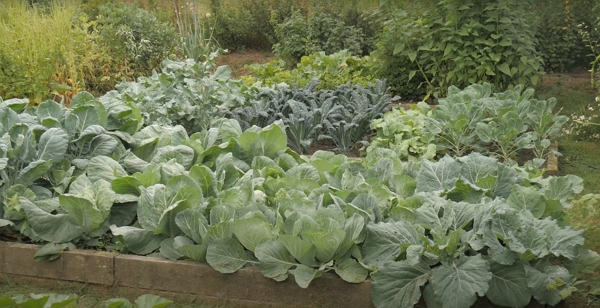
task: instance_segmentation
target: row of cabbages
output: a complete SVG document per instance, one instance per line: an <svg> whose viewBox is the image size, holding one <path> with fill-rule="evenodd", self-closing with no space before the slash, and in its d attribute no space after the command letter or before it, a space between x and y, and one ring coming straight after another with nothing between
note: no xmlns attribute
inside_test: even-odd
<svg viewBox="0 0 600 308"><path fill-rule="evenodd" d="M521 307L529 303L532 296L541 303L555 304L571 292L575 276L600 263L600 257L585 247L583 232L572 229L562 208L582 189L582 179L572 176L542 178L542 171L533 166L511 167L475 152L462 157L402 162L394 151L382 148L372 150L360 162L331 152L317 152L308 159L288 149L284 123L277 121L263 129L255 126L243 131L236 120L216 119L207 129L191 135L181 126L143 124L137 104L114 101L103 103L85 92L73 98L69 109L51 100L34 107L26 107L28 101L12 99L0 103L0 163L1 233L45 245L35 254L38 259L55 259L66 249L94 247L173 259L189 259L207 263L222 273L232 273L245 266L259 266L264 275L279 281L292 277L303 288L326 271L333 271L348 282L360 283L370 275L374 280L372 294L375 307L413 307L422 295L431 307L469 307L483 294L498 306Z"/></svg>

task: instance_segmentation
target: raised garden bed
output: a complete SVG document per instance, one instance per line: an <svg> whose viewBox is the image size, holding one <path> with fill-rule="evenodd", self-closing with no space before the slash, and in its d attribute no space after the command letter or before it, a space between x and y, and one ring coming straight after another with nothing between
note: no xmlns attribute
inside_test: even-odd
<svg viewBox="0 0 600 308"><path fill-rule="evenodd" d="M36 262L33 257L40 245L0 242L0 277L9 278L15 282L50 285L54 282L82 283L102 293L111 292L133 299L142 294L149 293L201 303L210 303L235 307L331 307L360 308L373 307L371 300L371 279L359 284L347 283L335 275L328 273L313 281L307 289L299 288L291 278L281 283L264 277L258 268L252 267L244 268L233 274L221 274L205 264L188 261L172 261L148 257L83 250L68 251L63 253L60 259L50 262ZM496 307L485 298L480 298L473 307ZM528 308L545 307L533 300ZM427 307L422 300L416 307ZM565 307L563 303L554 307Z"/></svg>
<svg viewBox="0 0 600 308"><path fill-rule="evenodd" d="M142 293L168 294L186 296L193 295L195 301L203 303L209 302L223 304L234 307L372 307L371 299L370 280L360 284L352 284L345 282L333 274L325 274L305 289L298 287L292 278L282 283L263 276L258 268L245 268L233 274L221 274L206 264L188 261L172 261L148 257L82 250L64 252L60 258L51 262L36 262L33 258L40 246L28 244L0 242L0 273L4 276L21 278L46 279L84 283L115 288L133 298Z"/></svg>

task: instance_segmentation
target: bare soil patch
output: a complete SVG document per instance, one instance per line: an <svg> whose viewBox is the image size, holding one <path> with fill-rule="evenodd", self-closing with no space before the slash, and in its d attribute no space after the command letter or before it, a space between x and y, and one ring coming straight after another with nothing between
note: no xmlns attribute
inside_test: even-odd
<svg viewBox="0 0 600 308"><path fill-rule="evenodd" d="M234 78L238 78L242 76L250 74L251 72L249 69L245 68L245 65L252 64L264 64L276 59L275 55L271 51L259 50L246 50L244 51L236 51L225 54L219 55L216 61L217 65L228 65L232 69L232 73Z"/></svg>

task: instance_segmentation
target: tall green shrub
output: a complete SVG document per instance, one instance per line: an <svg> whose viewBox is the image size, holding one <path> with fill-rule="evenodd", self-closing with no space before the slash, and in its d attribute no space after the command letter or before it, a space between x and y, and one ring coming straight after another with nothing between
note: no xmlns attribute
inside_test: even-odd
<svg viewBox="0 0 600 308"><path fill-rule="evenodd" d="M393 9L385 25L385 32L382 36L383 44L388 48L379 53L380 57L388 57L399 58L400 62L412 66L405 79L396 80L405 84L416 76L422 78L428 93L436 97L444 96L449 85L466 86L473 83L490 82L500 89L521 84L537 84L542 68L542 61L536 50L534 34L530 26L527 1L505 0L482 1L470 0L441 0L431 7L421 11L415 10L408 12L401 9ZM393 44L392 53L388 52L391 44Z"/></svg>
<svg viewBox="0 0 600 308"><path fill-rule="evenodd" d="M308 55L321 51L327 54L332 54L343 50L347 50L353 55L362 55L366 47L365 35L362 29L356 27L345 23L341 15L318 12L305 16L299 11L295 11L290 17L279 23L275 20L271 20L275 30L275 35L277 43L273 45L273 50L276 55L284 59L289 63L295 63L299 61L302 56Z"/></svg>
<svg viewBox="0 0 600 308"><path fill-rule="evenodd" d="M210 7L216 18L214 36L223 48L232 49L248 48L267 49L271 48L271 41L274 35L274 30L270 23L271 14L269 0L240 0L236 1L218 0L210 0Z"/></svg>
<svg viewBox="0 0 600 308"><path fill-rule="evenodd" d="M173 52L177 42L177 36L174 28L170 23L160 21L151 13L134 5L109 3L99 8L99 15L96 20L96 29L97 33L96 40L102 47L114 57L124 63L132 64L132 69L137 72L136 76L149 74L153 69L158 67L163 59Z"/></svg>
<svg viewBox="0 0 600 308"><path fill-rule="evenodd" d="M587 55L591 52L589 47L586 44L581 34L581 29L593 27L597 15L590 13L590 8L593 8L597 0L538 0L533 2L532 9L535 9L537 14L536 29L536 38L540 43L537 48L544 60L544 66L546 70L555 72L566 71L581 67L586 67L591 60Z"/></svg>

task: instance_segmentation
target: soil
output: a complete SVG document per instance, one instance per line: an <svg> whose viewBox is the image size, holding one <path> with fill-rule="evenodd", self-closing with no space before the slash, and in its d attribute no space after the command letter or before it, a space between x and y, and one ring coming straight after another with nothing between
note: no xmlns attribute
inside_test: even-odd
<svg viewBox="0 0 600 308"><path fill-rule="evenodd" d="M246 50L244 51L237 51L219 55L216 61L217 65L228 65L232 69L232 73L234 78L239 78L242 76L251 74L251 70L245 67L245 65L252 64L264 64L276 59L275 55L271 51L265 50Z"/></svg>
<svg viewBox="0 0 600 308"><path fill-rule="evenodd" d="M587 69L578 69L580 70L568 71L570 72L552 73L548 74L542 77L541 82L543 84L554 83L554 80L562 78L568 80L585 79L589 81L591 76L589 70Z"/></svg>
<svg viewBox="0 0 600 308"><path fill-rule="evenodd" d="M566 86L568 89L586 92L592 94L597 94L597 88L591 86L591 76L589 70L581 70L552 74L548 74L542 77L538 85L545 86ZM600 82L599 80L595 80L596 83Z"/></svg>

